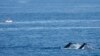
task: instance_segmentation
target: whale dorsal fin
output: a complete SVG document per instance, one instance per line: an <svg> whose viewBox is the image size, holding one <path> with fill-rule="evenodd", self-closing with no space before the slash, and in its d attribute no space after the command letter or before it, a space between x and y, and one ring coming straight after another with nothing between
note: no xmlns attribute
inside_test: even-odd
<svg viewBox="0 0 100 56"><path fill-rule="evenodd" d="M86 44L87 43L83 43L78 49L82 49Z"/></svg>
<svg viewBox="0 0 100 56"><path fill-rule="evenodd" d="M72 43L68 43L64 48L69 48L70 47Z"/></svg>

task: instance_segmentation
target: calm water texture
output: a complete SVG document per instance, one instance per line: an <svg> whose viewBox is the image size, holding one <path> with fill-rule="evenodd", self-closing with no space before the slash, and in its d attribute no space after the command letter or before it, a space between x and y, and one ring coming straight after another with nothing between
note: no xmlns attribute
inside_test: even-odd
<svg viewBox="0 0 100 56"><path fill-rule="evenodd" d="M69 42L82 43L84 42L87 43L91 46L95 48L100 48L100 22L99 17L100 19L100 13L98 12L93 12L91 13L15 13L10 14L4 13L0 14L0 56L100 56L100 50L96 49L97 50L68 50L62 48ZM13 20L13 23L5 23L6 18L11 18L9 19Z"/></svg>

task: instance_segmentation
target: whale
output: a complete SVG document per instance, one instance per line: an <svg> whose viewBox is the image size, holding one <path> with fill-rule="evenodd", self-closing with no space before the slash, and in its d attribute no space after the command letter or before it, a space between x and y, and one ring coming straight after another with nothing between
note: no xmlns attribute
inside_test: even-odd
<svg viewBox="0 0 100 56"><path fill-rule="evenodd" d="M70 43L72 42L69 43L63 47L66 49L93 49L91 47L86 44L88 43Z"/></svg>

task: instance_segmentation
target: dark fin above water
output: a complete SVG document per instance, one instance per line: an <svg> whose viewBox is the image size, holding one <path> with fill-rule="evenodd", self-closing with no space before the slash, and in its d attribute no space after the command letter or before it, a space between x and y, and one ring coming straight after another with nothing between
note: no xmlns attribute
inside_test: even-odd
<svg viewBox="0 0 100 56"><path fill-rule="evenodd" d="M83 43L78 49L82 49L86 44L87 43Z"/></svg>
<svg viewBox="0 0 100 56"><path fill-rule="evenodd" d="M68 43L65 47L64 45L64 48L69 48L70 47L72 43Z"/></svg>

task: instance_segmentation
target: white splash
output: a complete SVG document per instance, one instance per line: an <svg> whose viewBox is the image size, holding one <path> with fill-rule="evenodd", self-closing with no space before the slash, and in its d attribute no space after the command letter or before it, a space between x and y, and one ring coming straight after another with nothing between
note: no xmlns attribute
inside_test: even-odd
<svg viewBox="0 0 100 56"><path fill-rule="evenodd" d="M77 44L70 45L72 46L69 48L74 49L78 49L81 45L77 43Z"/></svg>
<svg viewBox="0 0 100 56"><path fill-rule="evenodd" d="M10 20L5 20L5 23L12 23L14 21L12 20L8 19Z"/></svg>

